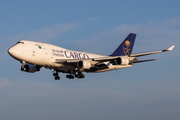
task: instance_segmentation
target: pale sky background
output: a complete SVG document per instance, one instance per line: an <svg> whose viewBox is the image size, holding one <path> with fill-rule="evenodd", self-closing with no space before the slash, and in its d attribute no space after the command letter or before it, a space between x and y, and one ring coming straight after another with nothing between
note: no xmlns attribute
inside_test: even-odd
<svg viewBox="0 0 180 120"><path fill-rule="evenodd" d="M0 120L179 120L180 118L180 54L179 56L180 48L180 0L92 0L88 1L82 0L33 0L29 1L21 0L0 0L0 56ZM70 80L65 78L66 74L60 74L61 80L55 81L51 71L44 68L39 72L33 74L20 71L21 64L8 55L7 50L18 41L23 39L44 42L56 45L69 49L107 55L111 54L129 33L136 33L137 35L134 47L132 53L138 53L164 49L168 48L172 45L175 45L174 51L162 53L154 55L139 58L142 59L159 59L156 61L137 64L130 68L95 74L87 73L85 79L77 80L79 79Z"/></svg>

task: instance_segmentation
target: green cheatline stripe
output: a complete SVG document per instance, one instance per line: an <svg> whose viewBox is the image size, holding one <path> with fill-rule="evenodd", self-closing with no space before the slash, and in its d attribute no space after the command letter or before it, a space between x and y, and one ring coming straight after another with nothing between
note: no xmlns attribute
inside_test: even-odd
<svg viewBox="0 0 180 120"><path fill-rule="evenodd" d="M43 49L41 48L43 47L39 46L38 45L39 49Z"/></svg>

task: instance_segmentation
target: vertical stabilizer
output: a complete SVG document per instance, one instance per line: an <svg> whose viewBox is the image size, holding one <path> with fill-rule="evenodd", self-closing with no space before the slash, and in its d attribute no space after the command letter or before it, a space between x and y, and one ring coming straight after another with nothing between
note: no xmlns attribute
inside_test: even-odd
<svg viewBox="0 0 180 120"><path fill-rule="evenodd" d="M133 47L136 36L136 34L130 33L126 38L118 47L110 56L120 56L131 55L131 54Z"/></svg>

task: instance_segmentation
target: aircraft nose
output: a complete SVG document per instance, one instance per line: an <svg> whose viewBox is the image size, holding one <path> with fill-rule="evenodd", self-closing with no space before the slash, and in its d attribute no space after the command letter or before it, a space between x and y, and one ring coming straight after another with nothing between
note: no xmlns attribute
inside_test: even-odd
<svg viewBox="0 0 180 120"><path fill-rule="evenodd" d="M13 46L7 50L7 51L11 57L13 57L15 59L19 60L23 58L22 53L23 52L20 48L19 50L19 46L15 45Z"/></svg>
<svg viewBox="0 0 180 120"><path fill-rule="evenodd" d="M16 49L15 51L14 47L12 47L8 49L8 53L12 56L15 56L16 54Z"/></svg>
<svg viewBox="0 0 180 120"><path fill-rule="evenodd" d="M11 47L10 49L9 47L8 52L11 56L12 55L14 51Z"/></svg>

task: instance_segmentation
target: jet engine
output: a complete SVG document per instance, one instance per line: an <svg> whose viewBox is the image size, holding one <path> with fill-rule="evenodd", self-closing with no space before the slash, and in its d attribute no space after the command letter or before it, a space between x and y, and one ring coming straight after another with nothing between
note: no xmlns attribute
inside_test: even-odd
<svg viewBox="0 0 180 120"><path fill-rule="evenodd" d="M29 73L33 73L37 71L40 71L40 68L34 65L30 64L26 64L23 66L22 64L21 69L21 71L24 71Z"/></svg>
<svg viewBox="0 0 180 120"><path fill-rule="evenodd" d="M86 69L90 69L91 67L91 63L90 63L86 61L79 61L77 64L78 67L81 68Z"/></svg>
<svg viewBox="0 0 180 120"><path fill-rule="evenodd" d="M128 65L129 63L129 59L125 58L123 58L119 57L115 59L115 63L118 65Z"/></svg>

